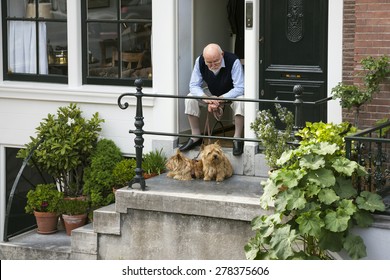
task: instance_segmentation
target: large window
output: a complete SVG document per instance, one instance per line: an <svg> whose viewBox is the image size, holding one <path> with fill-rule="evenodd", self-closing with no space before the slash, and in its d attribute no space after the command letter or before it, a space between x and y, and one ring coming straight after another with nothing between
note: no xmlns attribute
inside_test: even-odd
<svg viewBox="0 0 390 280"><path fill-rule="evenodd" d="M2 2L2 23L3 28L2 32L3 36L3 42L4 80L11 80L49 82L66 83L68 70L67 59L67 0L7 0Z"/></svg>
<svg viewBox="0 0 390 280"><path fill-rule="evenodd" d="M83 42L83 75L85 84L97 84L128 85L137 78L142 78L145 82L145 86L151 86L152 78L151 42L152 30L152 0L89 0L82 2Z"/></svg>

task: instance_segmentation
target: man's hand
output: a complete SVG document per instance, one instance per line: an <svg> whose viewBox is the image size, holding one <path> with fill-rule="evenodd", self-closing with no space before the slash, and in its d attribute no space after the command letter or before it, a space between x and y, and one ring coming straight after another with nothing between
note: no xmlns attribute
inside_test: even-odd
<svg viewBox="0 0 390 280"><path fill-rule="evenodd" d="M203 99L204 102L208 104L208 111L211 112L216 111L220 105L222 101L222 100L207 99ZM218 98L216 96L212 96L210 97L214 97Z"/></svg>

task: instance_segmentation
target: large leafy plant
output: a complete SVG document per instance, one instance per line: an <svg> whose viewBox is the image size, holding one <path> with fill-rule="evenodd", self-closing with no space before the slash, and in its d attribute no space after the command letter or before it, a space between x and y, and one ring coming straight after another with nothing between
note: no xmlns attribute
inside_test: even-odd
<svg viewBox="0 0 390 280"><path fill-rule="evenodd" d="M251 123L250 128L255 132L257 139L259 139L267 162L271 170L278 168L277 161L284 151L290 148L289 142L294 141L293 129L294 121L294 115L284 107L276 103L275 107L277 114L276 116L272 114L270 110L264 110L258 111L255 121ZM285 127L284 131L277 128L277 123L278 119Z"/></svg>
<svg viewBox="0 0 390 280"><path fill-rule="evenodd" d="M245 247L247 259L326 259L330 258L328 251L340 252L343 248L351 258L358 259L366 256L366 249L362 238L353 234L351 229L355 226L368 227L373 221L371 213L375 211L383 211L385 207L380 196L376 194L368 192L357 193L352 180L354 176L363 176L367 173L364 168L357 163L342 156L338 145L325 142L303 145L294 150L285 151L277 163L283 167L273 172L266 182L261 182L264 186L264 192L260 200L260 204L263 209L275 208L273 214L256 217L252 222L256 234Z"/></svg>
<svg viewBox="0 0 390 280"><path fill-rule="evenodd" d="M36 166L42 171L46 172L54 178L56 183L65 194L67 196L77 196L82 194L83 180L84 169L89 165L89 158L95 148L103 120L99 118L97 111L89 120L83 117L81 109L73 103L65 107L59 107L56 115L52 114L47 115L36 129L36 137L30 137L31 141L25 145L24 149L19 150L18 157L26 159L32 150L33 152L31 163Z"/></svg>

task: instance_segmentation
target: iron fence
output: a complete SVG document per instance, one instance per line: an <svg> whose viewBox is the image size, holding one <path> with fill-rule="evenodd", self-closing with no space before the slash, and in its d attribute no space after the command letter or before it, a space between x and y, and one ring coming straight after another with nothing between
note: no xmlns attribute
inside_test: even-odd
<svg viewBox="0 0 390 280"><path fill-rule="evenodd" d="M346 149L346 156L364 166L367 172L367 176L363 179L357 182L357 187L359 192L364 191L364 190L377 193L381 195L385 203L387 213L390 213L390 164L389 160L390 156L390 121L385 122L385 123L375 126L345 137Z"/></svg>
<svg viewBox="0 0 390 280"><path fill-rule="evenodd" d="M119 96L118 101L118 106L125 111L130 105L126 102L122 103L122 99L125 97L136 97L136 103L135 130L131 130L128 132L135 134L136 163L135 178L129 183L129 187L136 183L140 184L142 190L145 190L146 186L142 168L142 162L144 135L154 135L180 137L195 137L205 139L238 140L250 142L260 142L259 139L220 136L204 135L197 135L177 133L170 133L154 131L147 131L143 130L144 122L142 102L142 99L150 97L157 98L182 99L196 99L200 100L207 99L213 100L217 99L220 100L220 98L199 96L184 96L155 94L146 94L142 92L142 87L143 83L142 79L137 79L134 83L136 87L136 93L125 93ZM292 104L295 108L293 132L296 132L304 126L304 122L302 116L302 105L320 105L332 99L331 97L326 98L313 102L303 101L302 96L304 89L301 85L298 84L293 87L294 100L280 100L276 99L272 100L264 99L234 98L224 98L224 102L238 101L247 102L279 104ZM299 143L299 139L296 139L295 144Z"/></svg>

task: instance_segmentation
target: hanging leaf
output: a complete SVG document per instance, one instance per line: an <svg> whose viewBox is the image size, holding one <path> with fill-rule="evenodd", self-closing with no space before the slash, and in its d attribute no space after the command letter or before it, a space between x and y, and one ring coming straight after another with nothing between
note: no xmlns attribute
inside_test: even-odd
<svg viewBox="0 0 390 280"><path fill-rule="evenodd" d="M360 236L356 236L351 234L347 236L343 245L344 248L352 259L359 259L367 256L366 251L366 247L363 240Z"/></svg>
<svg viewBox="0 0 390 280"><path fill-rule="evenodd" d="M364 191L360 194L361 195L357 197L356 202L359 209L363 209L371 212L378 211L385 211L386 208L381 197L377 194L366 191Z"/></svg>

